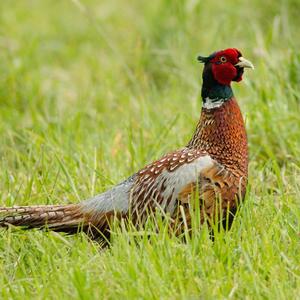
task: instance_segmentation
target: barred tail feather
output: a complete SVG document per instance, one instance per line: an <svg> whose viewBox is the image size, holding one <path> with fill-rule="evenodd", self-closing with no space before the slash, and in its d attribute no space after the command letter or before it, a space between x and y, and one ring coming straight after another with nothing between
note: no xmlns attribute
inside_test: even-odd
<svg viewBox="0 0 300 300"><path fill-rule="evenodd" d="M108 191L78 204L60 205L46 205L28 206L0 207L0 227L19 226L25 229L39 228L43 228L55 231L65 232L70 234L74 234L81 230L88 234L91 238L96 239L105 237L106 240L110 235L110 224L116 219L127 218L129 198L129 192L132 185L134 177L133 176Z"/></svg>
<svg viewBox="0 0 300 300"><path fill-rule="evenodd" d="M80 226L84 226L86 222L83 214L81 210L81 206L77 204L73 204L69 205L49 205L27 206L0 207L0 227L7 227L10 225L16 226L20 226L27 229L36 228L48 228L55 231L60 231L69 233L73 233L77 232Z"/></svg>

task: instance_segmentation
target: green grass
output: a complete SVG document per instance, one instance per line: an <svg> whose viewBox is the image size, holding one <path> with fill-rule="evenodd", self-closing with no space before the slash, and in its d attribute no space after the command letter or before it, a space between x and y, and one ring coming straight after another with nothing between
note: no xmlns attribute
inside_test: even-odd
<svg viewBox="0 0 300 300"><path fill-rule="evenodd" d="M166 152L184 146L191 136L201 109L200 90L202 66L195 61L197 54L209 54L215 50L231 47L240 48L244 56L254 62L256 70L245 74L243 83L234 85L235 93L246 119L250 150L250 173L248 195L230 233L221 232L214 243L210 240L206 228L198 232L186 243L167 235L164 230L148 239L144 234L132 242L133 231L114 234L111 248L102 250L82 234L74 237L36 231L0 230L0 294L2 299L125 299L295 299L300 297L300 74L300 4L298 0L280 1L175 1L159 0L70 1L65 0L23 1L0 1L0 206L77 202L107 189Z"/></svg>

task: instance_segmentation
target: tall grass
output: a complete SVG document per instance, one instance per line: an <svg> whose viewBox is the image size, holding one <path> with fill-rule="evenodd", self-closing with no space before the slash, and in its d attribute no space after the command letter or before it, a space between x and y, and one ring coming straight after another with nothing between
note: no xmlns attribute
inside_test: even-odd
<svg viewBox="0 0 300 300"><path fill-rule="evenodd" d="M239 48L245 57L254 61L256 70L245 74L243 83L234 85L234 90L246 120L250 151L250 178L246 200L229 233L221 232L213 243L206 228L197 232L186 243L167 234L163 227L158 233L149 235L130 230L126 233L115 230L111 247L104 250L81 234L72 236L35 231L1 230L0 247L0 294L3 299L45 298L112 299L118 298L167 299L297 299L300 294L300 187L300 108L300 36L299 1L169 1L165 0L139 1L93 1L93 0L0 1L0 205L43 204L77 202L107 189L166 152L186 144L194 129L201 109L200 92L201 67L196 61L197 54L209 54L215 50L231 47Z"/></svg>

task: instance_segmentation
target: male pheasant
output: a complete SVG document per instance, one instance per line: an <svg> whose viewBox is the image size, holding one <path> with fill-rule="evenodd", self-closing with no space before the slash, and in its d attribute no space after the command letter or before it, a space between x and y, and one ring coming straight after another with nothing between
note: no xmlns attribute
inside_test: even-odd
<svg viewBox="0 0 300 300"><path fill-rule="evenodd" d="M106 192L84 201L78 204L4 207L0 207L0 226L5 227L12 225L27 228L43 228L70 233L76 233L80 228L93 237L97 236L97 232L108 236L110 223L114 218L130 220L138 227L143 225L151 213L158 209L175 220L180 220L183 213L189 214L189 207L196 194L199 198L199 209L202 224L205 220L212 220L220 212L229 213L233 216L240 201L244 198L246 187L248 171L248 160L247 139L243 119L238 105L231 88L231 81L240 82L245 68L253 68L252 63L244 58L239 50L231 48L215 52L207 57L198 56L198 60L204 64L202 93L201 94L203 102L201 116L194 134L188 144L183 148L165 155L158 160L148 165L127 179ZM190 226L189 220L187 216L184 221Z"/></svg>

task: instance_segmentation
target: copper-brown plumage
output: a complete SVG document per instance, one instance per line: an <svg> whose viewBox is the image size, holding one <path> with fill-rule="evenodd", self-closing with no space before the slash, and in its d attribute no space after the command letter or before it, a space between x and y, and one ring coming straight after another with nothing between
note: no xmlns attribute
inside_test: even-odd
<svg viewBox="0 0 300 300"><path fill-rule="evenodd" d="M244 67L252 67L251 63L243 58L237 49L227 49L215 53L208 57L199 57L200 61L204 63L202 94L203 106L200 119L193 136L186 147L167 154L160 159L148 165L109 191L77 204L48 206L16 207L10 208L0 207L0 226L22 226L26 228L48 228L52 230L74 233L81 229L95 237L98 233L108 236L109 224L115 218L131 219L137 226L143 226L150 213L159 210L168 215L174 220L181 220L183 211L188 227L190 223L190 207L195 196L199 196L198 202L200 207L201 221L214 222L217 213L219 218L223 218L229 211L233 217L239 203L244 197L246 189L248 170L248 156L246 132L241 112L230 86L231 81L241 81ZM179 221L178 229L182 225Z"/></svg>
<svg viewBox="0 0 300 300"><path fill-rule="evenodd" d="M188 147L202 150L209 153L211 157L217 161L237 176L244 176L246 179L248 175L248 154L247 137L243 119L240 109L235 98L233 98L228 101L218 108L209 110L204 108L201 113L201 116L194 135L188 145Z"/></svg>

